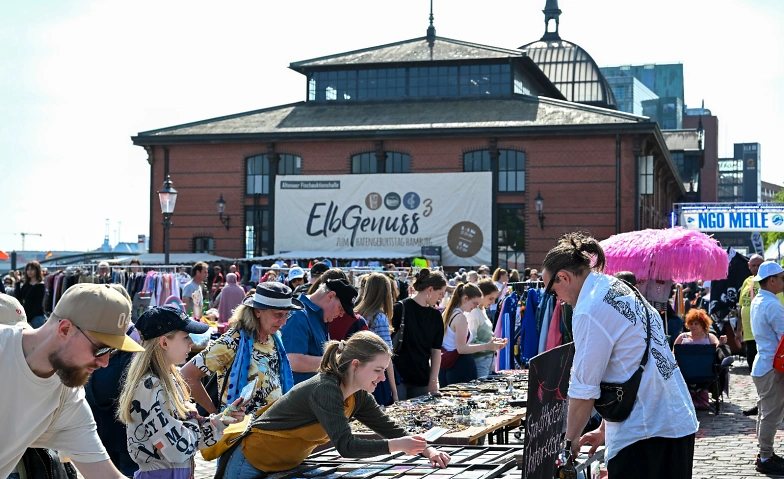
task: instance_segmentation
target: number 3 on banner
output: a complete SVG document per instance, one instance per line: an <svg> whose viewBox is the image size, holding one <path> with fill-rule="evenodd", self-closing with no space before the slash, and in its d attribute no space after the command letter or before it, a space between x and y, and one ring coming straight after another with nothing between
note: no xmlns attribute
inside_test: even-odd
<svg viewBox="0 0 784 479"><path fill-rule="evenodd" d="M422 213L424 217L429 217L433 210L432 204L432 200L429 198L423 201L423 205L426 206L426 210Z"/></svg>

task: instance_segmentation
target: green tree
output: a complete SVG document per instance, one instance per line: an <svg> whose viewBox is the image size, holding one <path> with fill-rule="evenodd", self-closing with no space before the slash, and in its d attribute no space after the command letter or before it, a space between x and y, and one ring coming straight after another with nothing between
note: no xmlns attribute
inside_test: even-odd
<svg viewBox="0 0 784 479"><path fill-rule="evenodd" d="M770 232L766 233L762 233L763 244L766 249L773 244L778 240L784 240L784 232ZM775 194L774 198L774 202L780 203L784 203L784 189Z"/></svg>

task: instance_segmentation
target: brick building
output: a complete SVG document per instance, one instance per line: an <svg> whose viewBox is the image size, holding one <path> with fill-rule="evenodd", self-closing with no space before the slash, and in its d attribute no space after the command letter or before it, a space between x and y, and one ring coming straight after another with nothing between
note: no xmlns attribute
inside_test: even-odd
<svg viewBox="0 0 784 479"><path fill-rule="evenodd" d="M432 188L451 190L456 202L471 202L474 194L492 194L492 232L485 232L493 263L508 267L538 266L558 235L583 228L600 238L635 229L668 226L670 207L686 192L658 126L646 118L598 107L591 97L580 103L565 100L563 82L556 86L522 49L510 50L437 37L432 24L425 37L294 63L290 67L306 76L307 93L305 101L139 133L132 142L146 149L151 170L150 201L150 252L163 252L163 226L156 193L168 173L179 193L170 240L171 252L207 251L228 257L250 257L276 253L290 249L276 241L275 225L285 225L287 205L276 202L275 183L278 175L365 175L371 183L375 173L400 173L402 185L410 174L492 171L492 191L478 191L439 182L435 175ZM592 59L581 49L577 57L562 60L596 81L604 80ZM218 219L216 200L223 197L230 220L228 229ZM535 209L536 197L544 199L542 216ZM561 45L550 41L556 54ZM552 40L552 31L542 38Z"/></svg>

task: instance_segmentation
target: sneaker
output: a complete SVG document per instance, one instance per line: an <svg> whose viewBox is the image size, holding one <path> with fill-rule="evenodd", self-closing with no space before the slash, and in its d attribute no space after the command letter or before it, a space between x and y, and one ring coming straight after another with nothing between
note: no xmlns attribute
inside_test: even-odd
<svg viewBox="0 0 784 479"><path fill-rule="evenodd" d="M756 458L755 467L756 471L764 474L779 475L784 475L784 462L780 462L781 458L777 459L771 458L763 462L757 454Z"/></svg>
<svg viewBox="0 0 784 479"><path fill-rule="evenodd" d="M744 416L754 416L758 415L758 407L756 406L746 410L741 411Z"/></svg>

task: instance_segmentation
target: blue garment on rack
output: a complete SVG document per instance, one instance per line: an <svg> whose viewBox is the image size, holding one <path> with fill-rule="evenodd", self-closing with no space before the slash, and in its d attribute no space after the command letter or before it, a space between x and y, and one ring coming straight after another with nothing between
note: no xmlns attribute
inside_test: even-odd
<svg viewBox="0 0 784 479"><path fill-rule="evenodd" d="M554 305L552 309L549 306L550 304L554 304L553 300L548 302L548 307L545 312L541 325L539 333L538 342L538 352L540 353L545 352L546 348L546 343L550 325L550 323L552 320Z"/></svg>
<svg viewBox="0 0 784 479"><path fill-rule="evenodd" d="M501 321L501 333L503 338L507 338L508 342L507 346L498 352L499 357L498 368L500 370L512 369L511 356L510 351L513 350L513 322L516 315L518 300L516 293L513 293L503 300L499 317L499 321Z"/></svg>
<svg viewBox="0 0 784 479"><path fill-rule="evenodd" d="M529 360L537 354L538 350L538 339L536 314L540 303L542 294L538 288L530 288L527 293L526 306L521 326L521 346L520 357L523 363L527 364Z"/></svg>

